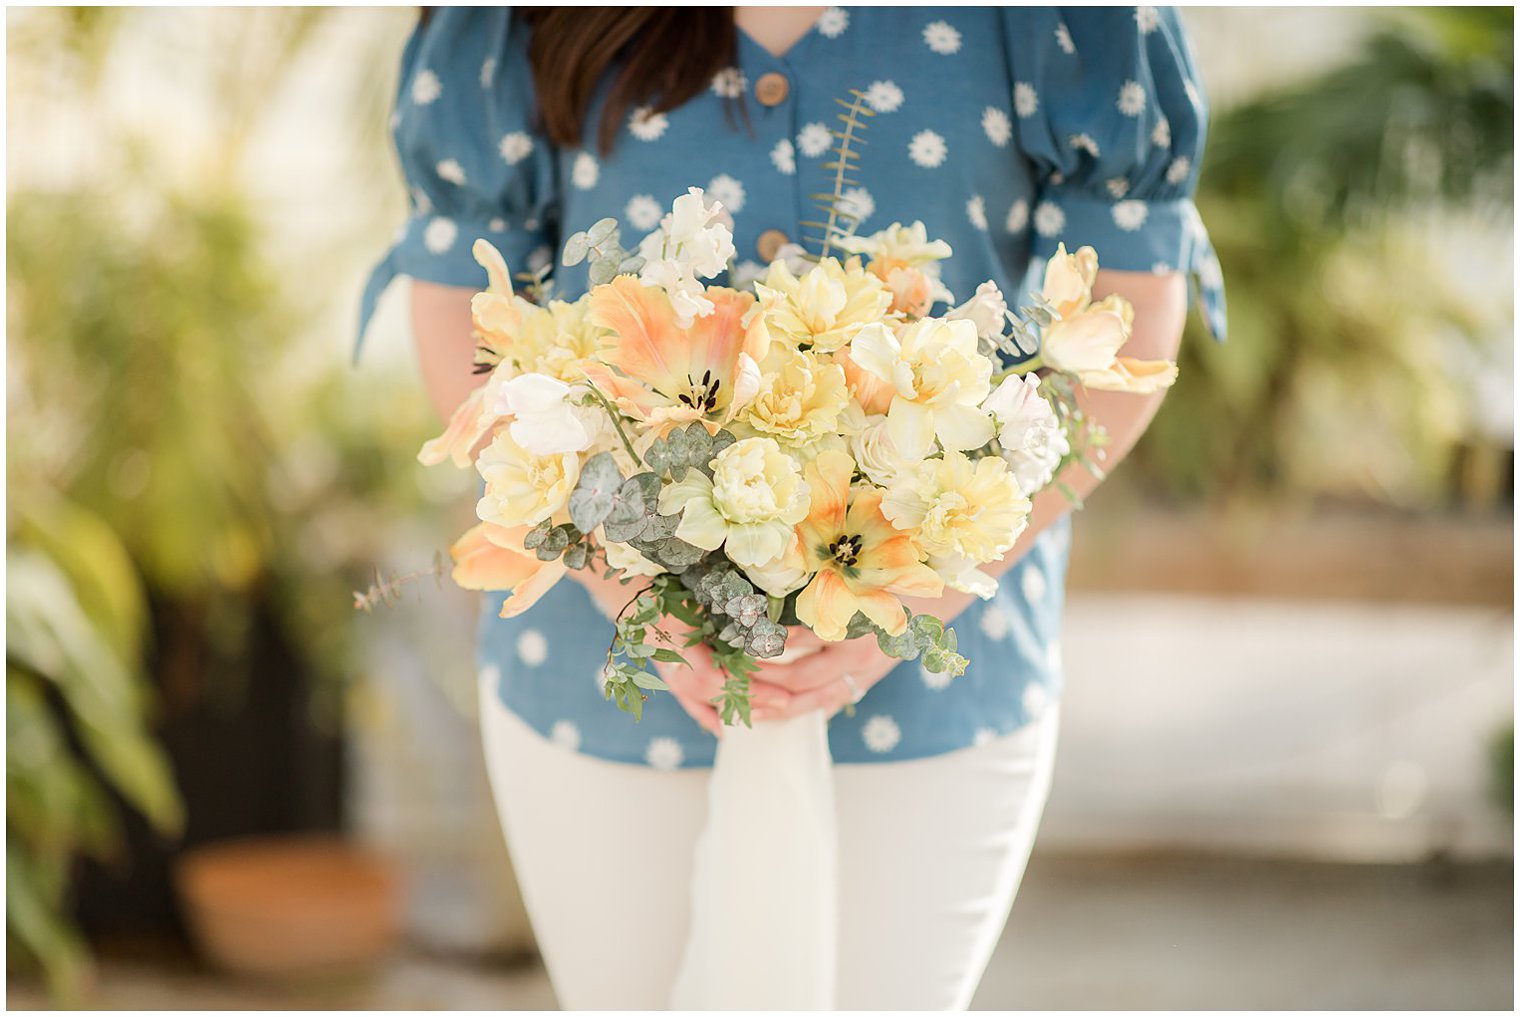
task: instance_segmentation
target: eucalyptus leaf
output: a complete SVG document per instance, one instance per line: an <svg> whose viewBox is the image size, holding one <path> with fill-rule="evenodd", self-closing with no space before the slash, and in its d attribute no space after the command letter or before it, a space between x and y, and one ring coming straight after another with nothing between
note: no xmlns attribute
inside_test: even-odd
<svg viewBox="0 0 1520 1017"><path fill-rule="evenodd" d="M567 549L563 556L563 562L566 567L572 569L584 569L591 559L590 547L583 542L575 544Z"/></svg>
<svg viewBox="0 0 1520 1017"><path fill-rule="evenodd" d="M572 520L581 532L590 532L603 522L612 511L614 496L621 486L623 478L610 452L600 452L590 458L583 467L575 489L570 493L569 508Z"/></svg>
<svg viewBox="0 0 1520 1017"><path fill-rule="evenodd" d="M591 262L588 271L588 281L592 286L603 285L612 281L618 275L618 267L617 262L608 259L600 258Z"/></svg>
<svg viewBox="0 0 1520 1017"><path fill-rule="evenodd" d="M524 547L528 550L533 550L539 547L545 540L552 527L551 520L544 520L528 531L524 538Z"/></svg>
<svg viewBox="0 0 1520 1017"><path fill-rule="evenodd" d="M562 264L568 267L576 265L584 261L590 250L590 241L585 232L578 232L571 235L565 242L562 255Z"/></svg>
<svg viewBox="0 0 1520 1017"><path fill-rule="evenodd" d="M745 650L753 656L764 659L777 656L784 651L786 640L786 628L763 617L750 630L744 644Z"/></svg>
<svg viewBox="0 0 1520 1017"><path fill-rule="evenodd" d="M600 246L609 238L615 235L618 231L618 221L611 217L605 217L592 225L585 233L590 246Z"/></svg>

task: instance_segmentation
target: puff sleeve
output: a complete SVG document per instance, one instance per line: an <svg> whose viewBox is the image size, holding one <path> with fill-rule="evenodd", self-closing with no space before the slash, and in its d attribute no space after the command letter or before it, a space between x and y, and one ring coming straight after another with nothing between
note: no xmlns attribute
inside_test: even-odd
<svg viewBox="0 0 1520 1017"><path fill-rule="evenodd" d="M1208 112L1184 29L1174 8L1125 8L1027 8L1009 12L1009 49L1016 131L1023 151L1033 163L1038 189L1031 220L1034 257L1047 259L1062 241L1069 248L1093 245L1104 267L1128 271L1183 272L1195 283L1205 321L1217 340L1226 334L1223 282L1219 264L1192 199L1205 140Z"/></svg>
<svg viewBox="0 0 1520 1017"><path fill-rule="evenodd" d="M409 214L387 253L374 268L363 293L353 357L357 360L369 322L382 293L396 276L455 286L484 286L484 272L470 254L475 238L486 238L500 250L515 273L547 257L553 245L557 204L556 161L547 139L536 129L536 100L526 50L528 29L505 8L441 8L419 23L405 46L391 124L395 147L409 193Z"/></svg>

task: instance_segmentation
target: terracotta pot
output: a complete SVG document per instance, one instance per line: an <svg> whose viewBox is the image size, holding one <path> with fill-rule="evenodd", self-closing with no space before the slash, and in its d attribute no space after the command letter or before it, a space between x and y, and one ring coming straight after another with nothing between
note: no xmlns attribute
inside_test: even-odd
<svg viewBox="0 0 1520 1017"><path fill-rule="evenodd" d="M177 861L175 879L200 952L224 969L241 974L284 978L357 971L379 960L397 943L402 924L400 878L393 864L339 838L320 834L227 841L187 852Z"/></svg>

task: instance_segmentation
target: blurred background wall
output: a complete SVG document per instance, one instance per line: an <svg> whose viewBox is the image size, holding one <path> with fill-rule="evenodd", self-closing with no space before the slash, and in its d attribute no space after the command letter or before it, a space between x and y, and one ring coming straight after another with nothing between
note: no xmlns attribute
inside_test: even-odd
<svg viewBox="0 0 1520 1017"><path fill-rule="evenodd" d="M394 609L356 616L349 595L374 573L423 569L470 516L468 476L416 466L414 449L436 429L416 378L400 287L384 303L361 370L348 366L359 286L405 207L384 124L411 9L54 9L7 12L7 620L7 914L13 970L38 970L59 1000L89 993L90 956L161 958L203 920L183 890L186 857L249 837L299 845L327 833L397 876L406 949L429 956L502 957L532 948L485 784L473 725L472 600L422 582ZM1063 750L1040 854L1123 856L1142 851L1362 864L1507 859L1512 855L1513 125L1512 10L1233 9L1187 12L1215 115L1200 198L1229 286L1232 342L1222 347L1190 334L1179 384L1140 448L1079 519L1071 580Z"/></svg>

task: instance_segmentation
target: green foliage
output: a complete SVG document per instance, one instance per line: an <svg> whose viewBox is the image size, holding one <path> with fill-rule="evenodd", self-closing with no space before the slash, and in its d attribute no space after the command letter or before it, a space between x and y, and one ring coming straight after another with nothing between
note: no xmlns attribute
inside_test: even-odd
<svg viewBox="0 0 1520 1017"><path fill-rule="evenodd" d="M1495 807L1507 815L1514 816L1514 728L1511 724L1491 737L1488 748L1490 780L1490 797Z"/></svg>
<svg viewBox="0 0 1520 1017"><path fill-rule="evenodd" d="M693 422L686 427L673 429L666 437L656 438L644 455L645 463L659 476L667 476L678 482L684 479L687 469L697 469L711 479L713 473L710 463L722 450L735 443L736 437L724 428L711 435L701 422Z"/></svg>
<svg viewBox="0 0 1520 1017"><path fill-rule="evenodd" d="M1513 11L1502 7L1402 10L1345 65L1215 115L1202 175L1200 205L1224 267L1229 292L1231 341L1222 347L1191 334L1179 356L1180 378L1126 472L1177 498L1222 500L1330 494L1409 506L1428 505L1439 497L1447 455L1471 426L1452 369L1453 355L1508 328L1493 312L1485 321L1467 297L1458 295L1421 225L1434 212L1464 207L1508 219L1513 167Z"/></svg>
<svg viewBox="0 0 1520 1017"><path fill-rule="evenodd" d="M76 1000L88 954L67 918L69 876L77 854L107 857L118 844L119 829L107 786L164 834L178 833L184 819L167 761L149 730L149 700L139 661L146 604L125 550L101 519L32 485L13 485L7 567L6 783L7 793L7 929L23 957L41 964L56 999Z"/></svg>
<svg viewBox="0 0 1520 1017"><path fill-rule="evenodd" d="M590 258L588 281L593 286L609 283L619 274L636 274L643 266L645 260L635 252L624 249L621 244L620 228L616 219L609 217L598 221L587 230L574 233L564 243L561 263L570 268Z"/></svg>
<svg viewBox="0 0 1520 1017"><path fill-rule="evenodd" d="M395 468L398 450L416 448L433 427L411 372L370 373L359 390L341 357L322 350L320 370L302 344L335 298L347 302L349 260L318 251L275 263L257 215L263 210L240 189L240 162L267 106L285 94L279 82L326 16L320 11L226 11L204 23L212 60L175 70L218 111L206 147L189 151L190 171L172 161L187 145L163 146L160 123L141 124L101 97L105 56L117 54L121 28L166 19L131 33L139 60L174 35L164 13L59 8L12 19L13 126L64 116L88 149L89 171L45 179L17 174L8 197L9 520L11 531L8 652L8 925L13 946L45 961L56 991L72 986L88 955L61 917L76 855L109 851L115 827L108 785L167 833L179 825L179 806L148 722L154 703L143 662L157 658L183 694L234 701L249 673L255 617L275 622L303 673L323 679L313 713L324 719L353 666L348 594L400 516L422 504L415 473ZM162 645L144 646L150 605Z"/></svg>

